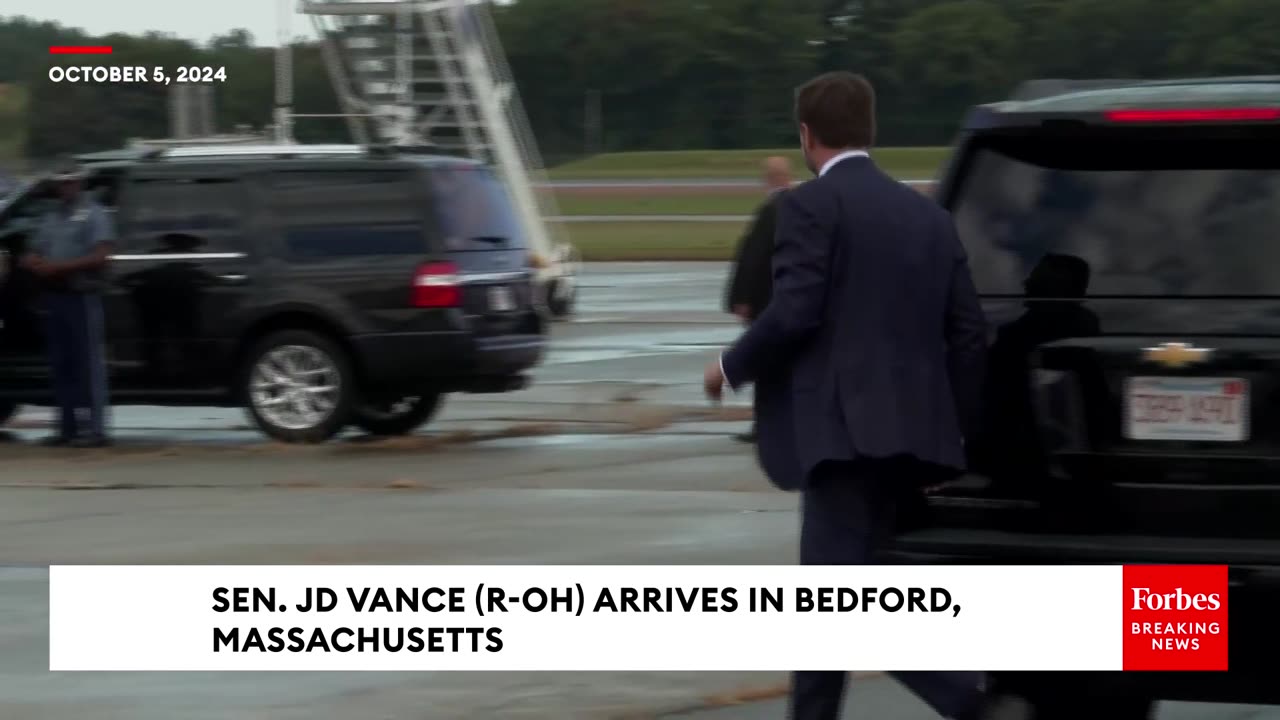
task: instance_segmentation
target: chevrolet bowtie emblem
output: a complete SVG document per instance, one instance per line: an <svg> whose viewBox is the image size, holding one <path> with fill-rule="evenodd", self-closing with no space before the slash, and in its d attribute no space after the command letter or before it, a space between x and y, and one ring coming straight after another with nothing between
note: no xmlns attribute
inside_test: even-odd
<svg viewBox="0 0 1280 720"><path fill-rule="evenodd" d="M1172 368L1180 368L1207 360L1213 351L1207 348L1198 348L1186 343L1163 343L1158 346L1143 349L1143 356L1145 360Z"/></svg>

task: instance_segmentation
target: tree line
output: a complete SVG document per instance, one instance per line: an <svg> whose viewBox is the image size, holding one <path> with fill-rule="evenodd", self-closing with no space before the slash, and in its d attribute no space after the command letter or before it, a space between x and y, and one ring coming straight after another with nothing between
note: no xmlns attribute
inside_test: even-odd
<svg viewBox="0 0 1280 720"><path fill-rule="evenodd" d="M793 87L819 71L846 69L865 73L878 89L881 145L931 145L948 143L963 111L972 104L1003 99L1021 81L1036 78L1146 78L1273 73L1280 67L1280 4L1273 0L518 0L492 9L524 105L545 156L564 160L590 151L763 147L795 144L791 104ZM25 99L20 133L0 116L0 150L19 133L25 154L36 157L117 146L129 137L163 137L169 122L165 89L154 86L55 85L47 80L48 46L58 44L109 44L132 65L222 65L229 79L217 87L217 123L220 130L269 124L273 99L273 51L239 30L201 44L157 34L95 37L52 23L15 18L0 21L0 84L17 85ZM300 41L294 48L296 110L313 114L339 111L317 45ZM342 121L309 120L295 128L300 141L347 141ZM12 91L0 112L15 112Z"/></svg>

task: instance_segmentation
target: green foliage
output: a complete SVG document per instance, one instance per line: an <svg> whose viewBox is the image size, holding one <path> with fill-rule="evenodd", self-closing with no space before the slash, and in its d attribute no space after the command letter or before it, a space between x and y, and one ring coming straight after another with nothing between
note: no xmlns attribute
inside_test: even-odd
<svg viewBox="0 0 1280 720"><path fill-rule="evenodd" d="M731 259L734 248L743 230L742 224L730 222L586 222L565 225L566 235L580 252L584 261L594 262L611 261L685 261L694 260L721 261Z"/></svg>
<svg viewBox="0 0 1280 720"><path fill-rule="evenodd" d="M596 145L606 151L793 146L792 88L818 72L840 69L865 73L877 87L881 146L932 145L948 143L962 111L972 104L1000 98L1020 81L1040 77L1146 77L1273 73L1280 65L1280 5L1276 0L519 0L494 7L495 21L544 156L551 160L570 160ZM0 124L0 147L23 142L29 155L43 155L117 145L128 137L167 133L167 102L163 89L148 87L55 85L47 80L49 45L100 42L118 47L111 64L225 66L228 79L218 89L218 129L269 124L274 81L271 49L256 47L247 32L235 30L203 46L163 35L91 37L79 30L24 18L0 18L0 82L24 86L28 99L24 132ZM338 107L317 46L295 44L295 97L299 112L334 113ZM348 136L341 120L304 120L296 129L301 140L342 141ZM587 109L591 97L600 98L600 136L588 136Z"/></svg>
<svg viewBox="0 0 1280 720"><path fill-rule="evenodd" d="M24 152L25 146L25 122L28 98L24 88L13 84L0 84L0 165L17 165Z"/></svg>
<svg viewBox="0 0 1280 720"><path fill-rule="evenodd" d="M23 88L29 101L20 130L10 129L0 118L0 148L20 138L28 157L46 159L65 154L118 147L133 137L157 138L169 135L169 89L148 83L127 84L57 83L50 81L47 70L54 65L108 64L166 68L172 77L179 66L206 66L225 69L226 80L215 87L218 132L231 132L244 125L259 130L271 122L274 91L273 48L256 47L248 31L235 30L204 45L157 33L135 36L116 34L92 38L81 31L19 17L0 21L0 83L10 83ZM301 112L338 113L338 104L316 44L296 43L294 52L296 108ZM309 120L297 125L296 134L301 141L344 142L350 137L341 121ZM88 62L80 56L49 56L49 45L100 44L114 47L109 61Z"/></svg>
<svg viewBox="0 0 1280 720"><path fill-rule="evenodd" d="M803 175L803 162L799 150L793 147L770 150L674 151L609 153L594 156L562 165L550 173L553 178L581 180L590 179L665 179L688 178L747 178L759 176L764 159L772 154L788 157L797 175ZM935 175L947 152L945 147L888 147L875 150L877 164L891 174L902 179L927 179Z"/></svg>

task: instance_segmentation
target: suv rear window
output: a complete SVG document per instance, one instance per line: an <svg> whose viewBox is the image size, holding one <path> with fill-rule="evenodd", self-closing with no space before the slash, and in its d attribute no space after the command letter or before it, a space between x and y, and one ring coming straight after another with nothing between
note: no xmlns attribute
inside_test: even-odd
<svg viewBox="0 0 1280 720"><path fill-rule="evenodd" d="M487 167L458 165L431 168L429 176L437 214L450 249L455 251L523 249L527 246L521 223L512 198L503 184Z"/></svg>
<svg viewBox="0 0 1280 720"><path fill-rule="evenodd" d="M1220 134L1214 138L1182 134L1169 134L1156 137L978 137L949 203L981 293L988 295L1021 295L1032 268L1048 253L1075 256L1090 265L1089 296L1249 296L1280 295L1280 154L1274 141Z"/></svg>

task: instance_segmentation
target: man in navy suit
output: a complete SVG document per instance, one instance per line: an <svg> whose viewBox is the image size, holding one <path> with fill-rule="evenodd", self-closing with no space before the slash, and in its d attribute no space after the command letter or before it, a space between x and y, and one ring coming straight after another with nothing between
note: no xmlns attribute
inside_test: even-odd
<svg viewBox="0 0 1280 720"><path fill-rule="evenodd" d="M879 170L868 155L875 133L873 89L865 79L847 72L817 76L797 91L796 113L806 165L817 177L781 197L773 263L773 294L769 304L732 347L707 366L704 381L708 396L718 401L725 383L735 389L755 383L759 459L775 486L802 492L801 564L819 565L872 564L895 527L895 513L930 488L954 478L965 469L964 435L978 415L986 347L986 325L965 254L949 215L934 202ZM981 673L913 672L895 676L943 716L960 720L1021 716L1024 709L984 691ZM809 671L794 674L790 709L795 720L837 720L847 677L843 671Z"/></svg>

